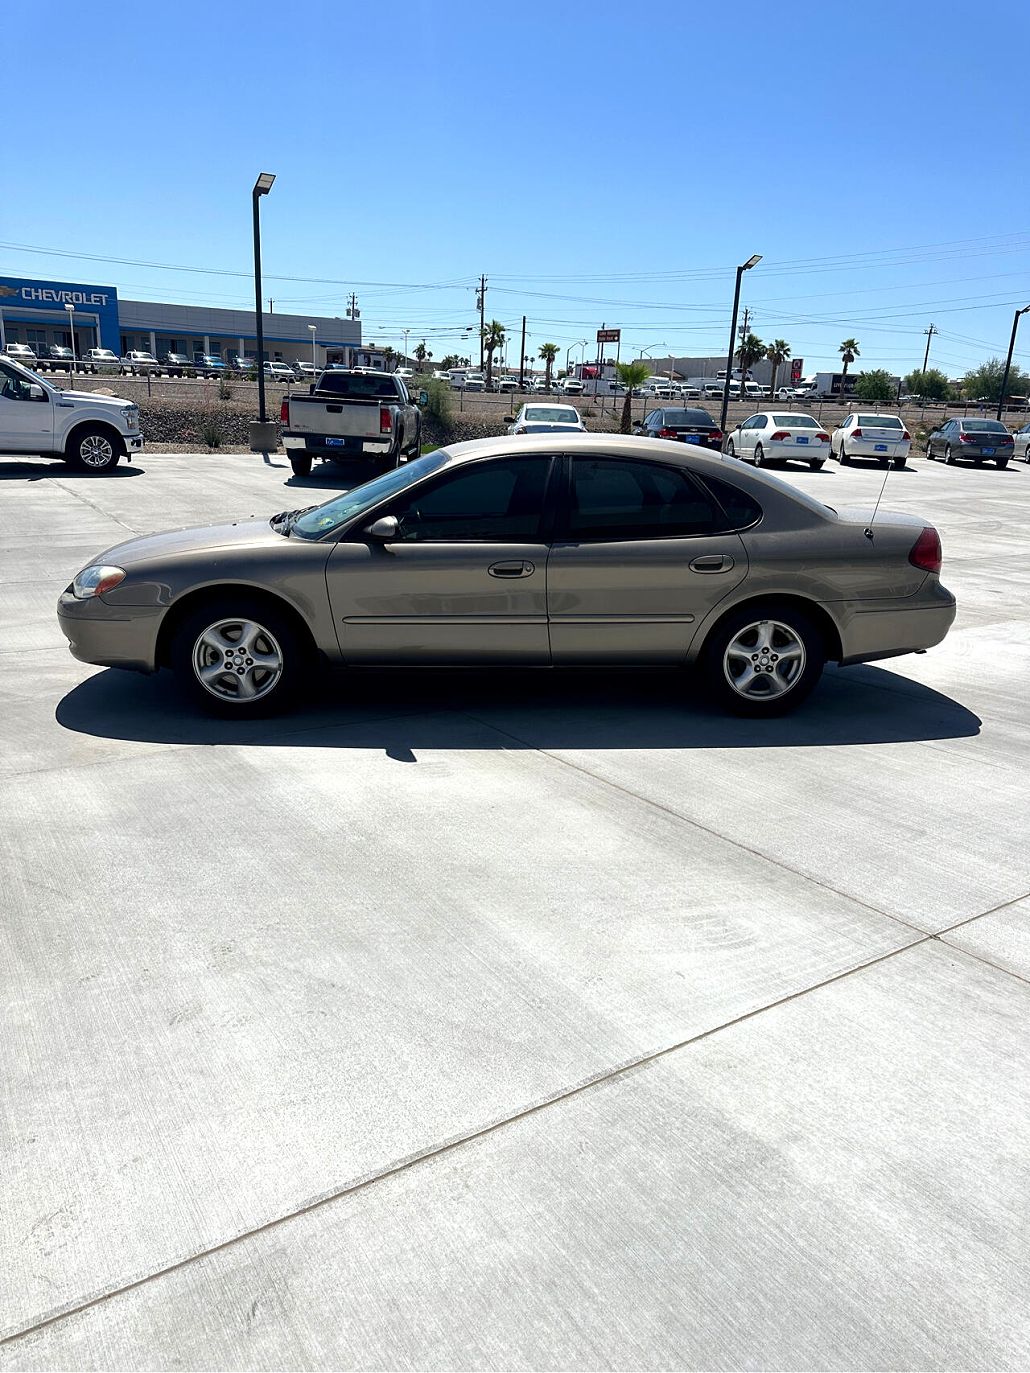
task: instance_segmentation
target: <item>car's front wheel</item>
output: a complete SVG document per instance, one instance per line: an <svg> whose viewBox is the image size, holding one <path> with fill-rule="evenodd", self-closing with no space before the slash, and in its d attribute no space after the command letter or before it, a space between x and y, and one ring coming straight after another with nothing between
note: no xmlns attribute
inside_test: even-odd
<svg viewBox="0 0 1030 1373"><path fill-rule="evenodd" d="M241 718L272 713L285 707L295 696L310 656L289 615L254 597L228 595L210 600L188 614L179 627L172 644L171 663L174 672L196 702L211 712Z"/></svg>
<svg viewBox="0 0 1030 1373"><path fill-rule="evenodd" d="M108 472L117 465L122 451L121 442L107 429L100 427L81 429L72 436L65 451L65 461L76 470L97 474Z"/></svg>
<svg viewBox="0 0 1030 1373"><path fill-rule="evenodd" d="M785 713L801 703L816 685L825 663L825 648L819 630L803 612L790 605L743 608L727 617L712 633L705 646L700 665L709 693L725 708L737 714L761 718Z"/></svg>
<svg viewBox="0 0 1030 1373"><path fill-rule="evenodd" d="M732 439L727 441L726 452L727 456L732 457L736 457L734 444Z"/></svg>

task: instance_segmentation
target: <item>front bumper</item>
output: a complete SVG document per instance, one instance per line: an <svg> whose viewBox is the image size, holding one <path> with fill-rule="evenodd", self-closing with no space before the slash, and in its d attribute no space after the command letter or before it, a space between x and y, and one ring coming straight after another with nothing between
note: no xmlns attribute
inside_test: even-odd
<svg viewBox="0 0 1030 1373"><path fill-rule="evenodd" d="M58 625L68 641L70 652L79 661L103 667L115 667L151 673L157 670L156 653L158 632L162 611L161 607L109 605L100 596L81 601L68 589L58 598Z"/></svg>
<svg viewBox="0 0 1030 1373"><path fill-rule="evenodd" d="M127 452L139 451L143 449L144 445L144 439L142 433L134 433L132 434L123 434L124 444Z"/></svg>

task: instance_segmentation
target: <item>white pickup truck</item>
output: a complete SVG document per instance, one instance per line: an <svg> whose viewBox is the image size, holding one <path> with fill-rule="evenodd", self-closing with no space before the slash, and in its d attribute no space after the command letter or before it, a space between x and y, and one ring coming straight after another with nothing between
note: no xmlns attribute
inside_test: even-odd
<svg viewBox="0 0 1030 1373"><path fill-rule="evenodd" d="M12 360L0 356L0 454L28 454L59 458L76 468L93 474L112 470L123 455L143 448L138 405L122 399L60 389Z"/></svg>
<svg viewBox="0 0 1030 1373"><path fill-rule="evenodd" d="M421 414L410 398L404 380L394 373L333 368L323 372L307 393L296 391L284 397L281 407L282 439L295 476L308 476L314 460L357 463L367 467L371 476L398 466L402 461L419 456L421 444Z"/></svg>

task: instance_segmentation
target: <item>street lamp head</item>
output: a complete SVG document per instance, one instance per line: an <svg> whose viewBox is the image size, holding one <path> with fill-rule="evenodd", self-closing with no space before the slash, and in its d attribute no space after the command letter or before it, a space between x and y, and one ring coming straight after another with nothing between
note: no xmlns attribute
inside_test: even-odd
<svg viewBox="0 0 1030 1373"><path fill-rule="evenodd" d="M264 195L268 194L275 180L275 174L262 172L258 177L253 189L253 195Z"/></svg>
<svg viewBox="0 0 1030 1373"><path fill-rule="evenodd" d="M753 254L743 265L742 270L749 270L762 260L762 255L758 254Z"/></svg>
<svg viewBox="0 0 1030 1373"><path fill-rule="evenodd" d="M317 331L317 326L313 324L309 324L307 327L313 334Z"/></svg>
<svg viewBox="0 0 1030 1373"><path fill-rule="evenodd" d="M67 302L64 308L69 312L74 312L75 307L73 303Z"/></svg>

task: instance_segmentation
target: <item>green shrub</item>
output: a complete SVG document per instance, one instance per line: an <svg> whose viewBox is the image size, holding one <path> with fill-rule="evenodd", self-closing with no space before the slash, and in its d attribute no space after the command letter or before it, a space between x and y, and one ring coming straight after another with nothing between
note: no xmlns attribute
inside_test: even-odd
<svg viewBox="0 0 1030 1373"><path fill-rule="evenodd" d="M233 385L228 377L223 376L219 378L218 389L218 395L220 400L225 401L231 400L233 395Z"/></svg>
<svg viewBox="0 0 1030 1373"><path fill-rule="evenodd" d="M439 379L424 375L416 375L411 384L411 391L417 397L419 390L425 390L429 399L421 408L423 415L433 420L442 434L450 430L452 419L451 391L448 384Z"/></svg>
<svg viewBox="0 0 1030 1373"><path fill-rule="evenodd" d="M213 414L208 414L203 417L200 427L200 433L203 440L209 450L220 448L222 441L222 433L221 424L217 416Z"/></svg>

